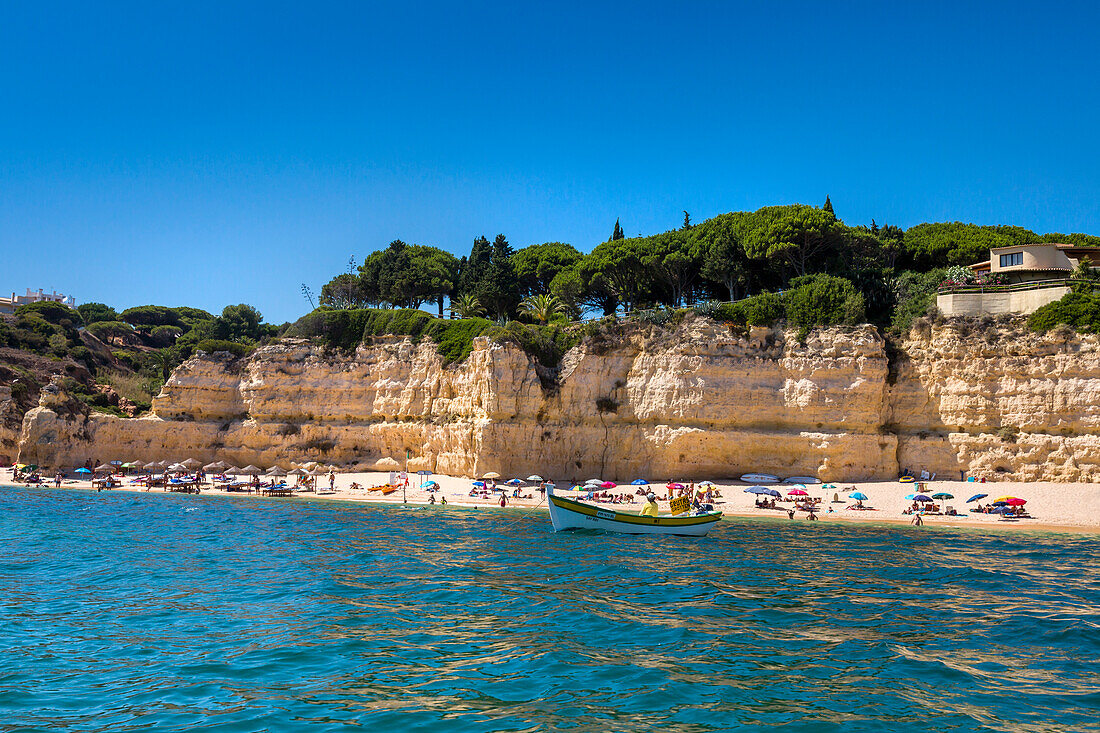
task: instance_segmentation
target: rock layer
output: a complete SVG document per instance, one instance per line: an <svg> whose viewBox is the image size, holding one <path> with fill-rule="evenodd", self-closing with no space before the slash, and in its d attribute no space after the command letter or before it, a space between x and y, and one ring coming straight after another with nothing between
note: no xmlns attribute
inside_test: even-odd
<svg viewBox="0 0 1100 733"><path fill-rule="evenodd" d="M152 417L126 420L102 414L66 416L53 395L25 416L20 443L21 459L46 465L72 465L91 460L216 460L265 466L313 461L360 469L398 464L456 475L537 473L558 478L693 478L734 476L747 471L817 475L826 481L892 478L901 466L950 474L966 469L1014 479L1085 480L1100 476L1100 467L1091 461L1100 435L1100 361L1095 338L1040 337L1018 331L992 338L963 333L958 323L911 333L891 364L883 338L871 326L814 331L802 345L793 333L754 327L748 334L703 318L690 318L674 331L631 325L613 339L589 340L569 352L556 372L547 376L519 347L478 339L467 361L446 367L432 343L381 338L349 355L292 339L261 348L245 360L200 354L177 369L155 401Z"/></svg>

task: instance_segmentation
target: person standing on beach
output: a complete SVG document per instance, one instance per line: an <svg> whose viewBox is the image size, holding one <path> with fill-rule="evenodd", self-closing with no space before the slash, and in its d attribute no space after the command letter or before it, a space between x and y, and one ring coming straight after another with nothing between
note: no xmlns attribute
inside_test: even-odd
<svg viewBox="0 0 1100 733"><path fill-rule="evenodd" d="M335 476L334 471L330 471L328 477L329 481L329 485L330 491L333 491L335 486Z"/></svg>
<svg viewBox="0 0 1100 733"><path fill-rule="evenodd" d="M923 522L922 517L918 514L914 516L914 517L911 523L915 526L922 526Z"/></svg>

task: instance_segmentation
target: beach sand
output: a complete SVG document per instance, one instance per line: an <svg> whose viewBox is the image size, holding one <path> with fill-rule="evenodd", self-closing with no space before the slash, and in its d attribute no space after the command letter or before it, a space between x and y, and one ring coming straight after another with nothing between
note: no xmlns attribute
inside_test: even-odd
<svg viewBox="0 0 1100 733"><path fill-rule="evenodd" d="M1100 484L1084 484L935 481L925 483L927 494L950 493L955 498L937 503L953 507L961 516L923 516L926 526L946 526L1014 530L1055 530L1100 532ZM915 492L914 484L895 481L836 483L836 489L824 489L819 485L806 486L809 496L822 498L817 515L822 522L868 522L911 523L912 517L901 513L913 503L904 497ZM377 472L337 473L334 494L295 493L297 499L384 503L428 504L431 494L420 486L420 477L413 475L404 497L401 490L384 497L378 492L349 489L353 482L367 488L384 485L390 474ZM716 507L728 517L761 517L788 521L787 508L793 508L793 502L779 501L774 511L754 508L755 496L744 491L748 484L735 480L718 481ZM996 515L974 514L967 511L977 503L965 504L965 500L978 493L989 494L982 504L1005 495L1016 496L1027 500L1027 509L1033 519L1005 520ZM429 477L440 485L435 501L445 496L449 505L457 507L499 507L499 500L469 496L472 479L437 475ZM520 491L525 498L513 499L508 486L507 507L545 511L546 503L536 486L525 486ZM857 511L846 508L856 504L847 496L854 491L860 491L869 497L863 503L874 511ZM637 504L600 504L620 511L637 512L641 507L641 496ZM92 482L67 480L61 488L91 490ZM206 486L202 490L203 495L249 496L238 492L229 493ZM662 500L662 511L666 510L665 485L651 484L651 488ZM125 477L121 490L145 492L144 487L130 484ZM636 486L623 485L611 490L615 493L634 493ZM0 482L12 484L10 468L0 471ZM327 476L317 477L318 487L328 487ZM794 521L806 521L807 513L797 511ZM774 488L785 494L791 487L778 483ZM162 488L152 488L149 493L164 493ZM264 498L271 501L286 501L278 497ZM566 487L559 482L559 492ZM53 488L50 481L44 488ZM834 504L834 495L841 501Z"/></svg>

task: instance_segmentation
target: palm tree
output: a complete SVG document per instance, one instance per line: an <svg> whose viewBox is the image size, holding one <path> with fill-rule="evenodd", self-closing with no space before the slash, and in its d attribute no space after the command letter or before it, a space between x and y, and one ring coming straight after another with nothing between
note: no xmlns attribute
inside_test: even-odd
<svg viewBox="0 0 1100 733"><path fill-rule="evenodd" d="M539 294L530 296L523 300L520 305L519 309L537 319L541 324L545 324L555 315L562 312L562 306L559 300L555 296L548 294Z"/></svg>
<svg viewBox="0 0 1100 733"><path fill-rule="evenodd" d="M463 294L452 300L449 310L460 318L472 318L481 316L486 312L476 297L470 294Z"/></svg>

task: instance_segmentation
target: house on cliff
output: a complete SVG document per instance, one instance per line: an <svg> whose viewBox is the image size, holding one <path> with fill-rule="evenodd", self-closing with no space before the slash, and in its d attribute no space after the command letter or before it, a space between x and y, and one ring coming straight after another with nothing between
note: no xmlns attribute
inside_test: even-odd
<svg viewBox="0 0 1100 733"><path fill-rule="evenodd" d="M1062 244L1039 243L995 248L991 249L989 260L976 263L970 267L979 278L979 284L943 287L937 295L937 308L946 315L1028 314L1042 306L1060 299L1071 290L1067 280L1085 257L1089 258L1094 267L1100 266L1100 249ZM982 284L983 280L995 275L1001 284Z"/></svg>

